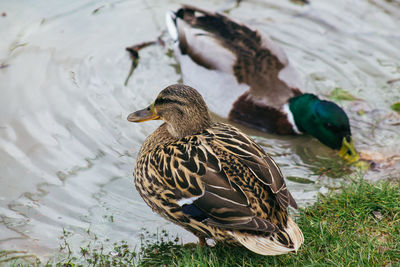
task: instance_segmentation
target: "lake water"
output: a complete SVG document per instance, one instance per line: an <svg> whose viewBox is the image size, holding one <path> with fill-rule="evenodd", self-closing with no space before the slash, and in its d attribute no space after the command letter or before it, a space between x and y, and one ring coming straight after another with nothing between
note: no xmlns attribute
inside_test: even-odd
<svg viewBox="0 0 400 267"><path fill-rule="evenodd" d="M125 240L133 246L138 245L144 227L153 232L165 229L180 236L184 242L196 240L192 235L152 213L135 190L132 173L136 156L143 141L161 122L134 124L125 121L128 114L149 104L161 89L180 80L175 61L168 51L172 44L150 46L140 51L140 62L128 84L124 86L131 62L125 47L156 39L165 28L164 19L166 11L177 9L182 1L135 0L105 1L84 0L64 1L27 0L11 1L2 0L0 7L0 231L0 250L26 251L44 259L58 251L63 229L70 231L70 245L76 249L93 239L116 241ZM229 12L231 16L267 33L284 49L294 66L299 70L308 92L316 93L327 99L335 88L341 88L356 97L356 101L338 101L350 117L356 149L381 154L384 158L375 170L367 171L364 176L371 180L400 177L400 116L389 107L400 99L400 63L400 5L399 1L367 0L311 1L311 5L299 5L289 1L257 0L245 0ZM243 129L254 137L278 163L288 180L288 186L301 206L314 201L318 192L325 192L343 182L341 168L335 167L334 152L309 136L276 136ZM235 6L233 1L201 0L201 7L212 10L223 10Z"/></svg>

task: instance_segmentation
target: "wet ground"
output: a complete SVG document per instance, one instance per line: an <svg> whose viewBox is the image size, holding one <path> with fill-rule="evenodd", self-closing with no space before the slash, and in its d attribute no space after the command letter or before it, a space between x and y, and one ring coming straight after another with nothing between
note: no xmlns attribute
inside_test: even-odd
<svg viewBox="0 0 400 267"><path fill-rule="evenodd" d="M143 202L134 188L132 172L137 153L146 136L158 126L159 122L132 124L126 121L126 114L148 105L161 89L181 79L175 60L170 52L171 44L165 34L166 46L154 45L141 50L139 63L128 83L124 85L131 63L126 47L146 41L155 40L165 28L164 19L166 10L176 9L182 1L100 1L79 0L60 3L39 0L35 1L3 1L0 10L0 169L0 250L24 250L44 258L58 251L63 228L71 232L70 245L76 247L92 239L128 240L131 245L139 244L143 226L153 232L162 228L177 234L185 241L195 240L191 235L154 214ZM201 7L213 10L230 10L229 15L267 33L282 46L292 63L299 71L308 91L333 99L345 109L350 117L356 148L373 154L375 159L382 156L375 169L364 173L365 178L373 180L400 176L400 115L391 109L391 105L400 100L400 5L398 1L327 1L311 1L311 5L301 5L288 1L242 1L236 8L234 1L201 1ZM245 129L277 160L288 180L288 187L302 206L312 202L316 195L340 184L345 173L357 173L354 169L344 167L335 157L335 153L309 136L276 136Z"/></svg>

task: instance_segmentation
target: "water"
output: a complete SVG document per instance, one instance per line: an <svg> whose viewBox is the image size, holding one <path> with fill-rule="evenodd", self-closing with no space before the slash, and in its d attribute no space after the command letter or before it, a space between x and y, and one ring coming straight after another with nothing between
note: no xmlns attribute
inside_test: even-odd
<svg viewBox="0 0 400 267"><path fill-rule="evenodd" d="M95 237L113 241L126 240L133 245L139 244L141 229L145 227L153 232L162 227L173 233L178 233L184 241L195 241L194 237L156 215L145 205L134 188L132 172L137 153L146 136L158 126L159 122L132 124L126 121L127 114L149 104L161 89L180 80L180 75L176 71L176 60L168 55L168 47L152 46L141 51L139 65L126 87L124 83L131 63L125 47L145 41L154 40L164 28L164 13L179 6L177 1L100 1L81 0L58 2L21 0L17 1L2 1L0 8L0 32L0 87L1 91L0 106L0 250L23 250L45 258L58 251L63 228L71 232L70 244L76 248ZM368 171L364 177L373 180L400 176L400 163L394 161L400 153L400 115L390 110L390 105L400 100L400 82L387 82L400 77L400 6L399 2L371 1L312 1L312 6L300 6L288 1L262 1L250 0L241 3L239 7L230 11L230 15L266 32L283 47L294 66L299 70L308 91L327 97L334 88L342 88L361 100L339 102L350 116L355 143L358 149L380 153L386 157L377 170ZM326 165L332 164L333 152L308 136L276 136L245 129L273 156L289 179L288 186L301 206L314 201L318 192L325 192L342 181L332 170L327 170ZM202 1L202 8L221 10L235 5L232 1Z"/></svg>

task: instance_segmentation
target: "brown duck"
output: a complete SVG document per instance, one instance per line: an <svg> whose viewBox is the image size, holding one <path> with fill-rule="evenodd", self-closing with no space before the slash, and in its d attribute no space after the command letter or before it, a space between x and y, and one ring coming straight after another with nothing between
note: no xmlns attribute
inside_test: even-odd
<svg viewBox="0 0 400 267"><path fill-rule="evenodd" d="M264 255L276 255L297 251L303 242L303 234L296 224L288 215L288 205L297 208L296 203L286 186L280 169L276 164L250 137L228 124L212 122L208 109L201 95L191 87L177 84L168 87L161 91L153 103L148 107L130 114L127 119L132 122L138 122L161 119L165 122L146 139L138 155L134 173L136 187L141 196L152 209L167 219L183 227L197 236L201 244L205 244L205 238L211 238L218 242L241 244L253 252Z"/></svg>

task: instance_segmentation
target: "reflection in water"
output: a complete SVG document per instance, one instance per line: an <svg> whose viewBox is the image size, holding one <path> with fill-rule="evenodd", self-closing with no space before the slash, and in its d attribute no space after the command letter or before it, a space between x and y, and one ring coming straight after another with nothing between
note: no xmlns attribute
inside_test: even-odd
<svg viewBox="0 0 400 267"><path fill-rule="evenodd" d="M164 27L164 15L167 10L177 8L178 4L173 1L110 1L101 4L92 0L57 3L25 0L3 2L0 12L6 12L6 16L0 18L2 37L0 44L0 75L2 95L0 99L0 162L1 166L0 209L0 249L25 250L45 257L57 251L64 227L72 232L71 247L77 248L86 241L88 229L100 239L127 240L132 244L138 244L142 226L152 230L162 226L180 235L186 241L194 240L188 233L154 215L137 194L132 182L133 166L137 152L146 136L158 126L159 122L133 125L126 121L126 114L149 104L161 89L180 80L180 75L175 71L176 63L165 48L154 46L141 50L140 62L127 86L123 86L131 63L125 47L157 38ZM399 100L400 82L388 82L400 78L400 36L398 32L400 7L385 1L352 1L350 7L348 1L311 1L311 5L300 6L288 1L253 1L242 1L239 7L230 10L230 15L247 22L266 32L284 48L289 58L302 75L308 91L327 97L334 88L342 88L360 100L340 102L350 116L356 147L360 150L378 152L388 157L400 154L400 116L390 110L390 105ZM308 136L274 136L246 129L275 159L288 179L288 185L298 202L303 205L314 200L317 193L325 191L343 181L339 172L344 170L336 160L335 153ZM375 179L400 175L399 161L366 173L366 178ZM217 9L229 5L221 1L202 1L202 8ZM389 4L391 12L386 12Z"/></svg>

